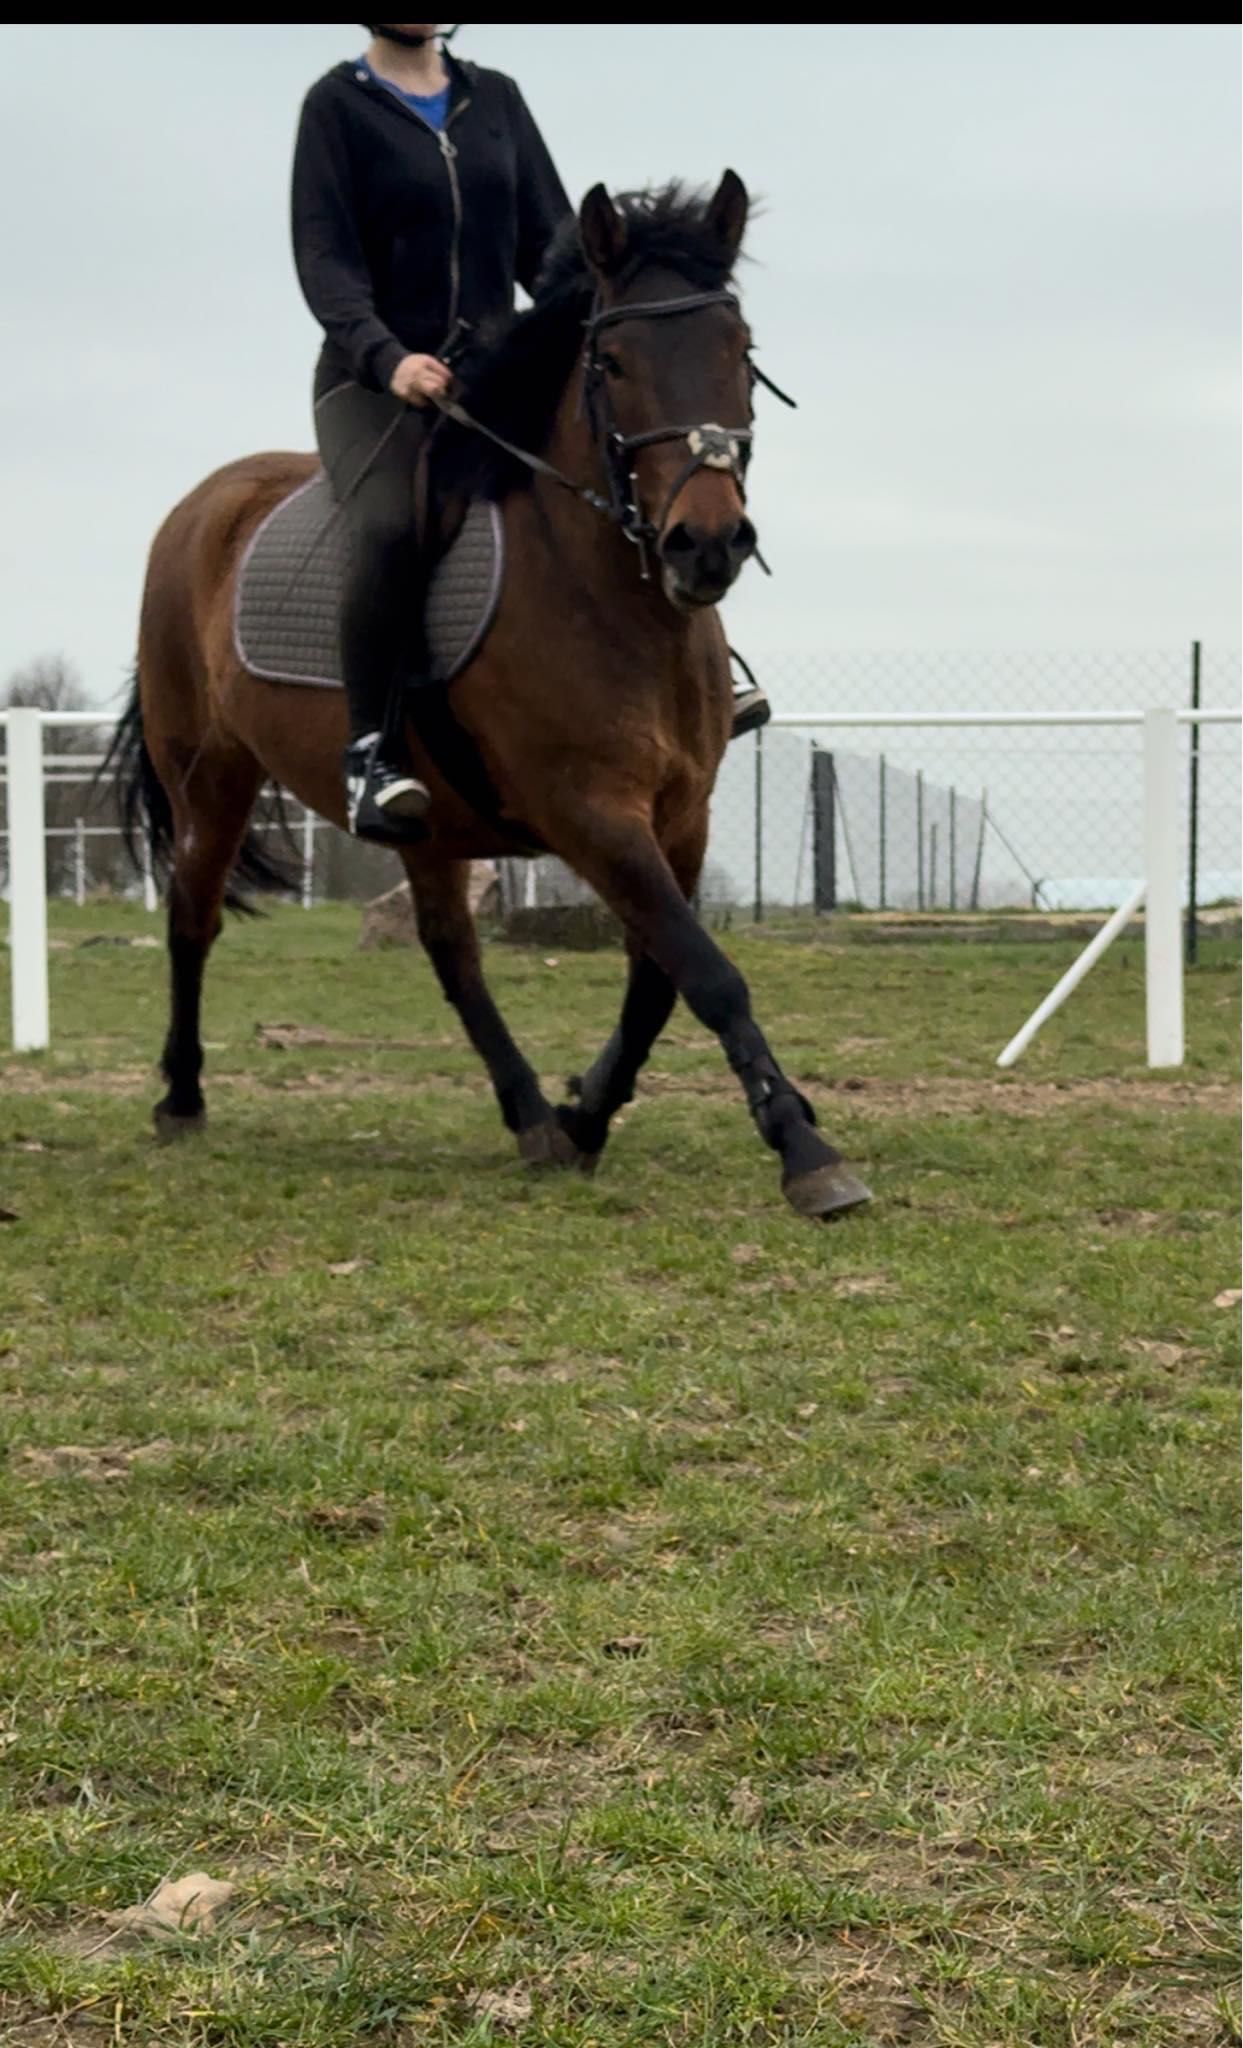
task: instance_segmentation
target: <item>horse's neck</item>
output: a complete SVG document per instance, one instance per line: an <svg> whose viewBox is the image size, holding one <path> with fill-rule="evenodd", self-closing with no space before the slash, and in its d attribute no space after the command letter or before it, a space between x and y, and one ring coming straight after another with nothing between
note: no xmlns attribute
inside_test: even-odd
<svg viewBox="0 0 1243 2048"><path fill-rule="evenodd" d="M680 749L702 769L716 766L722 742L719 707L727 687L728 662L721 628L715 614L678 612L662 592L659 563L649 555L650 581L642 580L639 550L623 537L616 523L556 484L537 478L542 542L558 588L577 591L587 599L594 621L589 672L580 678L580 694L597 684L604 690L611 721L625 699L649 721L654 708L669 748ZM559 410L543 455L568 478L597 492L607 488L603 467L580 402L576 374ZM669 754L658 751L652 758L668 765Z"/></svg>

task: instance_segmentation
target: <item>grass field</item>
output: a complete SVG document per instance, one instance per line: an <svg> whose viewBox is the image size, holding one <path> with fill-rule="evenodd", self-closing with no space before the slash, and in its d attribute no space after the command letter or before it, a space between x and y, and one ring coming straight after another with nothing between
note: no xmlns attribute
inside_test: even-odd
<svg viewBox="0 0 1243 2048"><path fill-rule="evenodd" d="M1237 1285L1237 949L1213 944L1189 986L1190 1061L1177 1076L1145 1071L1141 952L1115 948L1008 1079L991 1060L1073 952L1071 946L835 948L748 932L729 939L779 1051L878 1196L872 1211L826 1231L796 1221L717 1052L682 1010L594 1180L527 1175L420 957L357 953L355 912L286 910L226 933L208 986L208 1136L163 1152L147 1136L165 999L162 951L83 941L152 931L139 911L56 912L51 1055L0 1061L0 1262L0 2041L44 2048L477 2044L787 2048L1211 2048L1238 2040L1233 1800L1236 1314L1217 1299ZM490 946L500 999L550 1086L595 1051L614 1019L621 963L610 953L547 960ZM156 1937L110 1918L194 1870L237 1886L212 1930Z"/></svg>

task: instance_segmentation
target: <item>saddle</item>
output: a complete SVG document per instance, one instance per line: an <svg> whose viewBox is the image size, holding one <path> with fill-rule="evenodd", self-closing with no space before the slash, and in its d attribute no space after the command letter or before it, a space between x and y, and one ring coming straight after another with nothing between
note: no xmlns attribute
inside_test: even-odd
<svg viewBox="0 0 1243 2048"><path fill-rule="evenodd" d="M479 652L497 613L504 577L504 528L498 504L484 497L449 507L422 485L417 512L423 559L433 562L425 587L412 590L412 632L405 712L440 771L470 809L519 854L544 851L541 840L505 814L475 742L454 714L449 686ZM265 680L306 688L343 689L339 626L345 567L346 531L323 469L276 505L253 534L238 572L233 637L238 659L250 673Z"/></svg>
<svg viewBox="0 0 1243 2048"><path fill-rule="evenodd" d="M257 528L246 549L237 581L233 634L238 659L249 672L263 679L310 688L343 688L339 622L345 567L346 532L322 469L282 500ZM424 645L416 662L420 682L448 685L478 653L496 616L504 575L503 525L497 504L478 498L455 521L451 540L441 547L422 600Z"/></svg>

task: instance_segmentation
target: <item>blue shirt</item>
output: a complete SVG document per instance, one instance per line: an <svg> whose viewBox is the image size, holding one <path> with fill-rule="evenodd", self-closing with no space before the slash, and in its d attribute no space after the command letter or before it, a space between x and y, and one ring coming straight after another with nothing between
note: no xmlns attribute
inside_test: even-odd
<svg viewBox="0 0 1243 2048"><path fill-rule="evenodd" d="M374 81L387 87L401 102L438 132L444 129L450 101L450 88L448 84L438 93L426 96L408 92L375 73L364 57L359 59L359 68L365 70Z"/></svg>

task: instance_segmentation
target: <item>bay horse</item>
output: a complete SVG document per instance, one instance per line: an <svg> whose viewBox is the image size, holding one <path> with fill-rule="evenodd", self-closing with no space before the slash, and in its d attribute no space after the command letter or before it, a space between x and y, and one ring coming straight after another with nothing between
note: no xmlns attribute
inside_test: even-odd
<svg viewBox="0 0 1243 2048"><path fill-rule="evenodd" d="M733 720L728 649L715 607L758 544L743 499L755 380L750 336L732 285L750 206L743 182L730 170L708 200L677 187L614 199L598 184L554 245L530 310L514 316L462 384L459 420L437 427L438 468L462 496L489 495L501 503L508 567L498 612L483 645L452 687L452 706L499 800L491 820L468 803L411 721L410 755L432 794L426 838L402 851L423 945L491 1079L503 1118L526 1161L593 1167L679 994L721 1043L763 1139L780 1157L784 1195L801 1216L831 1219L868 1201L870 1192L817 1130L811 1106L784 1074L752 1014L747 985L688 905L704 860L711 793ZM345 822L340 762L347 731L344 693L265 682L242 667L231 630L239 565L259 521L318 468L314 456L271 452L241 459L212 474L171 511L152 544L144 591L135 682L110 764L132 825L140 816L154 853L167 863L171 1020L161 1062L168 1090L153 1112L159 1137L181 1136L204 1122L200 1004L204 966L236 882L272 880L248 821L268 778L341 827ZM557 854L611 906L626 934L629 978L616 1031L565 1102L554 1109L488 992L466 890L470 859L512 853L517 833Z"/></svg>

